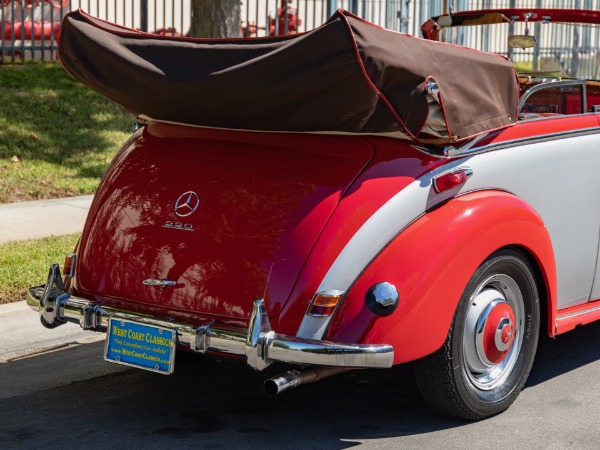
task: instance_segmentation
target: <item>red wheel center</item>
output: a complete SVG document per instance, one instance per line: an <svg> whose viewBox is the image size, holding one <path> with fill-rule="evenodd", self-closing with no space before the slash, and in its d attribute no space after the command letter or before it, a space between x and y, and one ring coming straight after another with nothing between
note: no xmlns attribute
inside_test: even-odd
<svg viewBox="0 0 600 450"><path fill-rule="evenodd" d="M509 352L514 340L514 314L509 304L505 302L501 302L496 305L489 314L485 323L483 334L483 349L485 356L489 363L496 364L500 363L506 356Z"/></svg>

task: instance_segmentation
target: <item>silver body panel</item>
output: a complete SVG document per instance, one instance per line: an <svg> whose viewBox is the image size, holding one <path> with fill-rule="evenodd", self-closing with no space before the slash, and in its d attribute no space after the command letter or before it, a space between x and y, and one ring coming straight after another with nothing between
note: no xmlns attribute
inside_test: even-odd
<svg viewBox="0 0 600 450"><path fill-rule="evenodd" d="M600 224L600 201L598 197L600 190L600 129L598 134L589 134L531 143L525 141L512 143L509 147L487 152L478 153L455 160L415 181L393 197L369 218L351 239L333 263L317 291L337 289L347 291L368 265L400 232L429 209L453 196L480 190L498 190L512 193L533 207L546 225L554 251L557 274L558 310L600 298L600 277L594 277L600 270L597 264ZM468 167L473 173L459 191L453 190L437 194L432 187L432 179L440 174L460 167ZM298 338L321 339L331 318L317 318L306 315L297 334Z"/></svg>
<svg viewBox="0 0 600 450"><path fill-rule="evenodd" d="M507 191L521 198L535 209L542 219L550 236L555 257L557 276L557 308L561 309L584 303L600 295L599 283L593 288L597 267L598 243L600 228L600 178L597 173L600 168L600 133L531 144L526 144L472 156L462 161L473 169L474 174L462 188L462 192L484 189L499 189Z"/></svg>

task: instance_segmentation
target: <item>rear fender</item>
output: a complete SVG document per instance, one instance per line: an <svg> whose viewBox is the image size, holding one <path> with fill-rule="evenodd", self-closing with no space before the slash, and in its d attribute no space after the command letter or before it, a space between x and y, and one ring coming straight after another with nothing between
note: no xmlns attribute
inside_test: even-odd
<svg viewBox="0 0 600 450"><path fill-rule="evenodd" d="M395 352L394 364L415 360L436 351L444 342L459 300L471 276L486 258L495 251L505 246L518 246L527 251L539 267L545 284L548 304L548 329L552 336L556 305L556 270L550 238L541 219L531 206L512 194L498 191L480 191L455 198L419 218L395 238L370 264L352 286L336 313L324 339L340 342L386 343L393 345ZM371 312L365 303L365 294L373 284L386 281L393 284L398 288L400 299L397 309L388 317L381 317Z"/></svg>

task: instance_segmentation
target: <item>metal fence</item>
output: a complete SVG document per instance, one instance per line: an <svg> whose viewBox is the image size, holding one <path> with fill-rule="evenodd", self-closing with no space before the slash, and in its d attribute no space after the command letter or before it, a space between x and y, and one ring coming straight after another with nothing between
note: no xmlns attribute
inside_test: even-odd
<svg viewBox="0 0 600 450"><path fill-rule="evenodd" d="M452 30L446 30L443 39L447 42L473 47L483 50L508 56L521 71L535 73L542 72L559 74L571 77L594 79L600 78L600 27L592 25L586 26L580 25L553 23L549 25L538 22L529 26L531 32L537 39L537 45L531 49L523 49L507 48L508 34L525 34L525 23L516 23L509 26L463 27ZM484 0L463 0L461 9L484 9L492 7L518 8L561 8L595 10L600 10L600 0L503 0L491 2Z"/></svg>
<svg viewBox="0 0 600 450"><path fill-rule="evenodd" d="M19 60L55 60L62 18L70 11L80 8L100 18L132 28L164 34L187 34L191 23L191 0L0 0L0 63L9 63ZM420 25L430 17L445 13L452 3L455 11L504 7L557 7L595 9L600 8L600 0L241 0L241 16L240 32L248 36L261 36L306 31L321 25L338 8L344 8L370 21L387 28L420 36ZM476 27L445 34L444 39L450 42L477 47L497 52L506 52L500 47L506 40L505 31L489 32ZM565 30L563 35L553 37L554 47L561 47L565 53L573 48L574 31ZM587 43L588 53L595 52L600 44L598 34L583 34L580 42ZM556 48L536 50L538 57L544 51L556 53Z"/></svg>
<svg viewBox="0 0 600 450"><path fill-rule="evenodd" d="M97 17L129 27L149 32L187 34L191 21L191 0L0 0L0 63L9 63L18 60L43 60L52 61L56 59L56 51L62 18L70 11L80 8ZM388 28L415 34L419 34L419 25L426 18L442 12L444 0L242 0L240 32L248 36L261 36L305 31L318 27L339 7L353 12L368 20Z"/></svg>

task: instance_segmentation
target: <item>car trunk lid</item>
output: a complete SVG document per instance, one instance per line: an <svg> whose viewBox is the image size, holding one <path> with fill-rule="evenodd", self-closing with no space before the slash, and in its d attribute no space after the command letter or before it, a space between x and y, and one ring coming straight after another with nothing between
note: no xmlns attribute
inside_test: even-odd
<svg viewBox="0 0 600 450"><path fill-rule="evenodd" d="M244 319L249 317L254 299L265 297L267 291L280 307L284 304L303 265L320 233L345 191L373 156L373 146L365 139L332 136L250 133L213 130L154 123L128 142L112 163L97 193L80 242L76 277L77 289L86 296L123 301L223 318Z"/></svg>

